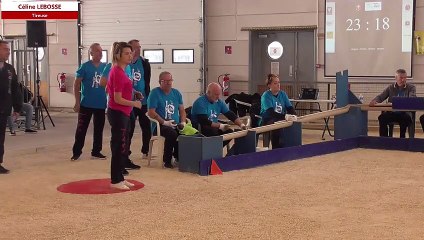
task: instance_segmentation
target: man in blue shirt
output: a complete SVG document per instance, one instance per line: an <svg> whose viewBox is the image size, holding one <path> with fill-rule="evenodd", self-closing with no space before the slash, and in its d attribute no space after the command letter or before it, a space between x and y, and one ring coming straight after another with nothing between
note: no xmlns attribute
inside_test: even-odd
<svg viewBox="0 0 424 240"><path fill-rule="evenodd" d="M133 48L133 62L129 65L131 68L131 78L133 81L133 87L135 91L139 92L143 96L141 109L135 108L134 107L133 112L134 118L131 118L130 121L131 127L129 131L129 144L131 144L131 140L135 129L135 121L138 119L140 127L142 130L142 146L141 150L143 157L147 157L149 150L149 144L151 136L150 121L146 115L147 111L147 99L149 95L150 91L150 87L151 69L148 59L143 58L140 54L141 50L141 46L138 40L135 39L128 42Z"/></svg>
<svg viewBox="0 0 424 240"><path fill-rule="evenodd" d="M178 156L178 147L177 138L179 134L177 130L177 125L180 125L179 128L183 128L186 122L186 113L184 107L181 93L176 89L172 88L173 80L171 73L165 71L159 74L159 87L152 89L147 101L148 111L149 117L157 120L160 125L161 136L165 137L164 156L163 154L164 167L169 168L173 168L171 161L173 155L177 160ZM152 126L152 132L156 131L156 126Z"/></svg>
<svg viewBox="0 0 424 240"><path fill-rule="evenodd" d="M75 137L75 141L72 149L73 153L71 160L78 160L82 153L82 149L84 145L86 133L93 114L93 123L94 127L93 140L93 147L91 153L92 158L106 159L105 155L101 154L103 137L103 132L105 120L106 98L105 88L100 85L100 78L106 64L101 62L102 54L102 49L99 43L94 43L90 46L89 50L92 60L83 63L76 72L76 79L74 85L74 90L75 100L74 111L78 113L78 122Z"/></svg>
<svg viewBox="0 0 424 240"><path fill-rule="evenodd" d="M219 84L215 83L210 83L207 88L207 92L206 95L201 96L194 102L191 110L192 124L195 128L198 128L203 135L208 136L216 136L224 134L233 132L233 131L228 124L223 124L218 122L218 118L219 114L224 114L228 119L232 121L242 129L246 129L246 126L242 122L235 114L235 113L229 110L227 106L220 98L222 90ZM223 145L225 146L231 141L224 141Z"/></svg>

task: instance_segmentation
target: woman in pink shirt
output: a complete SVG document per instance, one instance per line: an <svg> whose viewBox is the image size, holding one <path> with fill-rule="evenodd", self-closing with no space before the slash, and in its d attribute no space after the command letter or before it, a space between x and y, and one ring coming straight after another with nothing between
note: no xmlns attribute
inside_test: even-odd
<svg viewBox="0 0 424 240"><path fill-rule="evenodd" d="M111 165L111 187L116 189L125 190L131 190L129 189L135 185L124 179L122 172L124 161L128 155L126 146L128 139L129 119L133 106L140 109L142 105L140 101L132 101L133 97L133 89L132 82L125 73L125 68L132 60L132 46L124 42L115 42L113 45L113 57L112 61L113 65L109 74L109 79L107 83L107 91L109 96L108 109L107 113L109 122L111 126L111 150L112 154Z"/></svg>

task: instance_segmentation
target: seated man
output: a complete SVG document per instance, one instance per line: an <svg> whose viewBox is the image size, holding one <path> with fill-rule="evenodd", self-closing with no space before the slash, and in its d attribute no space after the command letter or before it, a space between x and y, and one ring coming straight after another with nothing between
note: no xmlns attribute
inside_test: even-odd
<svg viewBox="0 0 424 240"><path fill-rule="evenodd" d="M22 112L24 112L26 117L25 118L25 133L35 133L38 131L31 129L31 125L32 121L34 108L33 107L31 103L32 103L33 99L33 95L31 91L25 86L21 83L19 83L19 85L22 90L23 95L23 99ZM15 136L16 134L15 129L14 120L12 116L8 116L7 121L8 126L10 130L10 134L11 136Z"/></svg>
<svg viewBox="0 0 424 240"><path fill-rule="evenodd" d="M181 93L176 89L172 88L173 79L171 73L165 71L159 74L159 87L152 89L147 101L149 117L155 119L159 122L161 135L165 138L164 151L163 159L165 168L173 168L171 161L173 155L177 160L178 156L178 145L177 138L179 134L176 128L178 124L180 129L182 129L186 122L186 116ZM151 131L156 134L156 125L152 125Z"/></svg>
<svg viewBox="0 0 424 240"><path fill-rule="evenodd" d="M218 122L218 118L219 114L224 114L228 119L232 121L242 129L246 129L246 127L238 117L233 112L229 110L225 103L219 99L222 92L220 85L216 83L210 83L207 88L207 92L206 95L201 96L194 102L191 110L192 122L193 127L198 128L200 127L200 132L205 136L216 136L224 134L233 132L233 131L228 124L223 124ZM225 146L231 141L227 140L229 141L224 141L223 145Z"/></svg>
<svg viewBox="0 0 424 240"><path fill-rule="evenodd" d="M398 69L395 76L396 82L388 86L381 94L377 96L370 102L369 106L374 106L378 103L381 103L387 99L390 104L393 97L416 97L416 88L414 85L406 83L407 75L405 69ZM412 117L410 112L382 112L378 118L379 122L379 133L381 137L389 137L388 129L388 125L395 122L400 125L400 137L405 139L406 131L407 127L412 123Z"/></svg>
<svg viewBox="0 0 424 240"><path fill-rule="evenodd" d="M32 119L33 115L33 107L31 104L27 103L23 103L22 108L23 113L24 111L25 117L25 133L37 133L37 131L32 129L31 128ZM12 116L8 116L7 123L10 130L10 135L12 136L16 136L15 125Z"/></svg>
<svg viewBox="0 0 424 240"><path fill-rule="evenodd" d="M424 114L420 116L420 120L419 118L423 131L424 131Z"/></svg>

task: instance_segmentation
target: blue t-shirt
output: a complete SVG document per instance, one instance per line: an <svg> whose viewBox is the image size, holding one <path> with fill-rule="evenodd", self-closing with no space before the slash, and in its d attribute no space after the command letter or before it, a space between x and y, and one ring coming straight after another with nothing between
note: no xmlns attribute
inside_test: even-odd
<svg viewBox="0 0 424 240"><path fill-rule="evenodd" d="M95 66L92 61L88 61L83 63L76 72L76 78L82 78L81 91L81 97L80 102L81 106L90 108L101 109L106 109L106 95L105 88L100 85L101 75L105 67L106 63L100 63L98 67Z"/></svg>
<svg viewBox="0 0 424 240"><path fill-rule="evenodd" d="M141 93L144 97L141 104L146 105L147 103L147 99L145 89L145 75L141 57L139 57L135 63L133 63L129 64L129 65L131 69L131 77L130 77L133 81L133 89Z"/></svg>
<svg viewBox="0 0 424 240"><path fill-rule="evenodd" d="M220 113L224 114L228 112L229 110L226 104L220 99L216 102L210 102L205 94L204 96L199 97L193 104L191 111L191 117L192 125L197 128L198 124L198 115L207 115L209 120L214 123L218 122L218 117Z"/></svg>
<svg viewBox="0 0 424 240"><path fill-rule="evenodd" d="M101 76L107 78L105 79L109 80L109 75L112 65L113 64L109 63L104 67L103 73L102 71ZM131 69L128 64L125 70L125 72L130 79L132 79L131 73Z"/></svg>
<svg viewBox="0 0 424 240"><path fill-rule="evenodd" d="M183 103L182 96L180 92L172 87L170 94L165 94L159 87L155 87L157 88L152 89L147 100L148 109L155 109L158 115L165 120L174 120L175 125L176 124L180 123L180 119L179 108ZM156 126L152 123L152 132Z"/></svg>
<svg viewBox="0 0 424 240"><path fill-rule="evenodd" d="M270 90L268 90L263 93L261 97L261 111L260 113L263 119L265 118L269 118L272 116L268 116L266 112L267 109L272 108L274 109L274 112L281 114L285 114L288 107L292 107L292 105L287 95L284 91L279 91L277 95L275 97Z"/></svg>

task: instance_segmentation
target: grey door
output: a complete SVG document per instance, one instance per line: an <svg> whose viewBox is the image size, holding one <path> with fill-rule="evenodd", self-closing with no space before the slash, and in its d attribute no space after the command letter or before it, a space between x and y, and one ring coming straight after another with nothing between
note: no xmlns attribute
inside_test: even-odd
<svg viewBox="0 0 424 240"><path fill-rule="evenodd" d="M35 72L35 59L35 55L33 50L13 50L13 54L15 59L15 66L18 78L18 81L22 82L24 85L32 89L35 86L34 83L36 73Z"/></svg>
<svg viewBox="0 0 424 240"><path fill-rule="evenodd" d="M290 98L296 97L302 87L315 87L316 83L315 66L315 33L312 29L307 31L253 31L250 36L251 42L251 53L250 70L251 78L248 91L252 93L257 92L261 93L266 90L265 79L270 72L279 75L282 85L282 89L286 91ZM278 58L279 54L273 55L271 51L278 52L274 47L269 48L269 45L274 42L280 43L282 47L282 55Z"/></svg>

